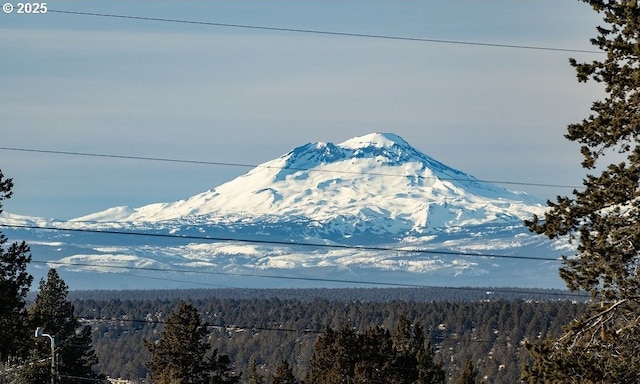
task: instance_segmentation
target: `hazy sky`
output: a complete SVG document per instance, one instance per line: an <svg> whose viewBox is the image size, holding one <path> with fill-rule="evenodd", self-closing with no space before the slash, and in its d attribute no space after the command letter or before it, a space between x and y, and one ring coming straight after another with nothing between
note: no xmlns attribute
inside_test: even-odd
<svg viewBox="0 0 640 384"><path fill-rule="evenodd" d="M597 87L578 83L567 59L594 60L599 54L304 33L247 28L60 13L55 10L217 23L497 44L593 50L589 42L601 18L580 0L422 1L327 0L319 1L100 1L47 1L49 12L43 15L0 14L0 147L183 159L229 163L257 164L279 157L295 147L314 141L340 142L370 132L392 132L439 161L485 180L532 183L580 185L583 176L577 146L562 138L568 124L588 116L591 102L602 95ZM0 150L0 170L15 181L14 197L3 206L7 212L67 219L119 205L136 206L185 198L214 187L245 172L249 168L72 156ZM569 189L506 185L544 198L570 193Z"/></svg>

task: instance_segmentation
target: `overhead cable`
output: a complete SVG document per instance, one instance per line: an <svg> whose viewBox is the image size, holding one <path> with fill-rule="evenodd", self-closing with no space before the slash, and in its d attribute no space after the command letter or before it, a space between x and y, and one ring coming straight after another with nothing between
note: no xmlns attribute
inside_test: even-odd
<svg viewBox="0 0 640 384"><path fill-rule="evenodd" d="M155 157L124 155L85 152L52 150L14 147L0 147L0 150L20 152L41 153L48 154L107 158L133 160L152 161L192 164L235 167L252 168L279 169L283 170L300 171L319 173L333 173L346 174L365 175L389 177L406 177L412 175L371 172L362 172L343 170L331 170L296 167L282 167L271 165L227 162L209 161ZM505 185L514 185L540 187L562 188L577 189L582 187L570 185L542 183L536 183L512 181L479 179L473 179L474 181L481 182ZM438 179L446 181L469 181L469 179L457 178L439 177ZM430 179L429 176L424 178ZM430 177L434 179L437 177Z"/></svg>
<svg viewBox="0 0 640 384"><path fill-rule="evenodd" d="M160 238L169 238L181 240L196 240L212 242L234 242L252 244L262 244L286 246L314 247L319 248L357 250L423 254L438 255L461 256L496 258L525 260L546 261L552 261L557 262L563 260L559 258L526 256L482 253L478 253L458 251L425 249L421 248L371 246L338 244L315 243L278 240L237 238L227 237L219 237L191 235L182 235L159 233L125 231L113 230L103 230L83 228L72 228L29 225L24 225L0 223L0 227L56 231L90 233L103 234L137 236Z"/></svg>
<svg viewBox="0 0 640 384"><path fill-rule="evenodd" d="M539 46L477 42L454 40L398 36L332 31L291 28L229 23L187 20L171 18L162 18L146 16L139 16L116 14L49 9L47 12L72 15L115 18L133 20L175 23L210 26L232 28L239 28L268 31L325 35L349 37L380 39L406 41L474 46L501 48L520 49L563 52L602 54L601 51L578 49L559 48Z"/></svg>
<svg viewBox="0 0 640 384"><path fill-rule="evenodd" d="M546 296L571 297L585 299L589 298L588 294L564 291L562 292L552 290L548 291L543 288L535 288L529 289L485 287L463 286L459 287L447 286L420 285L416 287L398 287L396 288L438 289L448 291L474 291L486 293L488 297L497 294L508 294L523 295ZM138 278L150 279L212 287L211 289L221 289L251 291L257 292L265 290L263 288L258 288L236 287L185 280L171 279L171 278L140 275L136 274L118 273L121 276L128 276ZM297 288L279 288L273 296L285 296L309 298L309 295L305 293L296 293ZM105 267L101 264L86 264L96 267ZM32 261L33 262L43 264L50 263L46 261ZM162 269L162 271L175 272L179 272L171 269ZM122 267L136 270L135 267ZM299 288L303 291L308 288Z"/></svg>

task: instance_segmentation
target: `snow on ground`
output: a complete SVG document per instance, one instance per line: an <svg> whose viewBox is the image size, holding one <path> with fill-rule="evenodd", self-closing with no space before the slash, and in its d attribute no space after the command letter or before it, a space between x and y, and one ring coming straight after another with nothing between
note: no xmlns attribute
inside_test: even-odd
<svg viewBox="0 0 640 384"><path fill-rule="evenodd" d="M455 256L454 252L540 255L544 257L572 250L563 243L532 235L522 226L522 220L544 212L544 205L533 197L478 180L472 176L449 167L418 151L397 135L377 133L351 139L339 144L318 142L303 145L280 157L257 166L246 174L213 189L179 201L151 204L137 208L119 206L64 222L2 213L0 223L71 228L76 232L14 230L47 256L50 266L77 272L119 273L129 270L147 270L149 279L163 279L150 271L194 270L189 279L207 272L222 275L232 273L271 273L352 279L360 273L383 281L388 273L401 280L421 281L437 277L460 284L478 277L494 276L497 282L506 276L519 279L519 272L539 282L552 268L547 261L532 261L515 272L513 263L485 256ZM84 233L83 230L146 233L154 236ZM557 283L557 276L543 278ZM415 252L416 248L432 252Z"/></svg>

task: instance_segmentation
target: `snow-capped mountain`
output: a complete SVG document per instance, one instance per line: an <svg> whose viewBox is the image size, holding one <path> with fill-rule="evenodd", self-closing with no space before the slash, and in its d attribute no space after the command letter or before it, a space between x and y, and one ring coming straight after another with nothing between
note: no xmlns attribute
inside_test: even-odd
<svg viewBox="0 0 640 384"><path fill-rule="evenodd" d="M545 211L542 202L526 194L513 192L449 167L417 150L396 134L374 133L336 144L319 142L303 145L278 158L259 165L244 175L210 190L176 202L152 204L137 208L117 207L64 222L53 222L48 225L64 228L100 230L122 230L188 237L188 239L97 234L81 232L52 232L17 230L15 234L35 241L54 261L73 264L78 275L92 271L116 273L126 267L137 275L151 279L158 278L151 271L196 268L198 273L209 272L205 277L191 274L181 279L196 282L209 281L212 276L239 284L265 285L265 275L272 276L270 286L299 281L308 285L321 276L331 276L330 280L361 281L407 284L491 285L560 286L556 271L558 266L554 261L529 261L532 266L523 268L523 260L498 257L502 255L538 255L543 258L558 257L564 245L530 234L522 225L522 220ZM4 221L18 219L5 216Z"/></svg>
<svg viewBox="0 0 640 384"><path fill-rule="evenodd" d="M171 203L153 204L138 208L119 207L78 218L73 221L122 222L154 222L206 216L213 222L218 219L232 217L271 218L275 220L299 218L327 225L337 218L348 217L346 224L365 220L369 230L391 231L399 235L408 230L420 232L434 228L481 224L495 221L516 222L542 211L541 202L522 193L516 193L489 183L482 182L469 175L449 167L416 150L400 137L389 133L376 133L351 139L337 145L330 143L312 143L299 147L279 158L259 165L248 173L216 188L183 200ZM349 232L358 226L352 226L343 230Z"/></svg>

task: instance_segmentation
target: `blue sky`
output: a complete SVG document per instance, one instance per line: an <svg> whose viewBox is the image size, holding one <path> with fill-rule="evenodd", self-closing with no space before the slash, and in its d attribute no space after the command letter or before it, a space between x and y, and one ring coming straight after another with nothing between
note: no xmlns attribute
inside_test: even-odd
<svg viewBox="0 0 640 384"><path fill-rule="evenodd" d="M297 146L314 141L339 142L371 132L393 132L435 159L482 179L514 182L579 185L583 175L577 146L563 139L567 124L586 118L591 102L603 94L597 87L578 83L567 59L592 60L602 56L593 54L300 33L80 15L49 12L43 15L0 14L0 146L5 147L183 159L231 163L257 164L276 158ZM589 41L601 19L588 6L576 0L496 1L313 1L98 1L47 1L48 9L258 26L500 44L591 50ZM249 168L69 156L0 150L0 170L15 181L14 197L3 206L7 212L65 219L120 205L135 207L150 203L177 200L210 189L245 172ZM508 185L544 198L571 193L566 189Z"/></svg>

